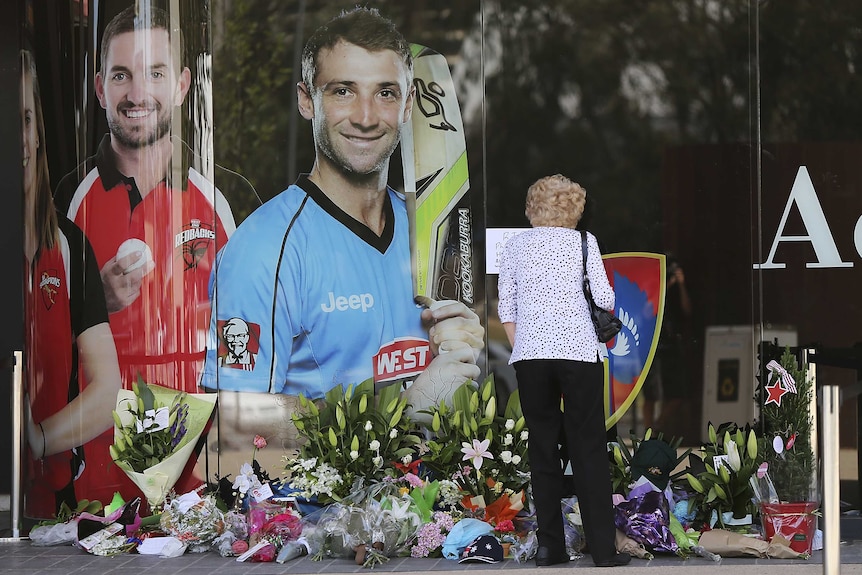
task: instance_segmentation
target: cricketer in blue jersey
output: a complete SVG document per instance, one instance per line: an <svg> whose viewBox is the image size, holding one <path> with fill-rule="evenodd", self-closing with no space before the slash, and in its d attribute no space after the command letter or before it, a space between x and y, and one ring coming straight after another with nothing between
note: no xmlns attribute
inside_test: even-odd
<svg viewBox="0 0 862 575"><path fill-rule="evenodd" d="M407 43L391 23L372 9L358 8L338 16L310 37L303 54L303 81L297 85L299 112L312 123L316 154L311 172L254 212L239 227L219 255L210 286L213 309L201 386L211 389L322 397L329 389L374 378L381 385L403 380L409 401L418 409L427 405L427 399L438 397L434 386L454 387L481 374L476 362L485 334L475 313L459 301L424 311L413 302L407 214L403 197L387 187L389 160L399 141L401 125L409 121L413 99L411 54Z"/></svg>
<svg viewBox="0 0 862 575"><path fill-rule="evenodd" d="M386 221L383 234L378 237L339 208L305 175L297 183L253 213L239 229L220 255L213 287L214 312L204 378L205 387L234 391L254 391L320 397L333 386L357 383L372 376L380 382L417 376L432 360L427 330L423 328L420 308L414 303L411 277L405 201L389 189L384 206ZM243 355L256 357L252 370L239 360ZM229 333L237 325L248 324L244 334Z"/></svg>

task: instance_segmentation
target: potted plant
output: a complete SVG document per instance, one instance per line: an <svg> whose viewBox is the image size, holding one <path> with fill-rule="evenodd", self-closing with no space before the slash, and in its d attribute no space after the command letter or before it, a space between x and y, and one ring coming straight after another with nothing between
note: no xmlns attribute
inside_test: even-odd
<svg viewBox="0 0 862 575"><path fill-rule="evenodd" d="M754 491L750 480L757 468L758 440L754 430L747 426L741 429L734 423L725 423L719 426L717 431L711 422L708 427L709 442L701 447L704 470L695 475L690 471L686 476L691 487L699 494L698 519L711 527L717 523L723 528L741 526L745 529L751 524L754 507L753 501Z"/></svg>
<svg viewBox="0 0 862 575"><path fill-rule="evenodd" d="M760 401L763 434L760 439L760 462L764 464L774 490L767 487L762 490L760 508L765 535L770 538L778 532L791 541L791 548L804 553L810 553L818 509L816 472L811 431L813 424L811 409L813 387L806 364L801 365L789 347L785 347L778 360L769 360L766 367L767 379L757 388Z"/></svg>

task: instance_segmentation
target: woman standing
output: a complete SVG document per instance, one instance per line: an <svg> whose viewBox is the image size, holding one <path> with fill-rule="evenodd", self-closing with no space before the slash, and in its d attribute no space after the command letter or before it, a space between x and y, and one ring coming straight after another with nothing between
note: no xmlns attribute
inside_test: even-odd
<svg viewBox="0 0 862 575"><path fill-rule="evenodd" d="M580 232L575 229L584 211L586 190L562 175L544 177L528 188L525 212L533 228L516 235L504 245L498 281L499 300L498 313L513 349L510 361L516 371L523 412L530 431L529 451L532 488L538 523L537 567L567 562L561 506L565 481L557 441L565 431L587 543L596 566L609 567L628 564L630 555L616 552L611 489L603 410L603 344L599 343L591 320L589 307L582 290L583 270ZM613 310L614 298L595 237L586 233L588 246L587 271L595 302L604 309Z"/></svg>
<svg viewBox="0 0 862 575"><path fill-rule="evenodd" d="M82 232L56 212L52 199L45 148L45 130L35 66L30 51L21 51L21 102L24 221L26 359L25 376L30 414L27 419L30 454L25 510L27 517L49 518L55 515L60 503L65 502L74 508L79 498L94 498L86 493L75 493L74 481L85 468L84 444L113 426L112 412L120 385L120 374L98 269L91 249Z"/></svg>

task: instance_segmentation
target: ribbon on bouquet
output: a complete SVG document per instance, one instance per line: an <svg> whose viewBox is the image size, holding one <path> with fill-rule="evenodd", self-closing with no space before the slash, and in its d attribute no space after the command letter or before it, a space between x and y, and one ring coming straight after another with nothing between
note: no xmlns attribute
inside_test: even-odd
<svg viewBox="0 0 862 575"><path fill-rule="evenodd" d="M793 393L797 393L796 382L786 369L781 366L777 361L772 360L766 365L767 369L770 373L769 379L771 379L774 374L778 380L779 378L783 388L788 391Z"/></svg>

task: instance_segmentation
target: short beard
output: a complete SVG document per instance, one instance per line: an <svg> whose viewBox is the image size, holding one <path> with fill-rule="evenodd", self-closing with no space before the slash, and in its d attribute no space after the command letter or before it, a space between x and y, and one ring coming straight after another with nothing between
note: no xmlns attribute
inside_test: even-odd
<svg viewBox="0 0 862 575"><path fill-rule="evenodd" d="M379 157L375 163L361 171L356 169L347 158L340 154L336 148L332 144L326 132L325 126L319 128L315 126L313 128L316 145L318 149L333 165L338 167L342 173L359 181L369 178L375 178L378 174L387 169L391 158L398 146L400 141L400 136L394 139L389 149L381 153Z"/></svg>
<svg viewBox="0 0 862 575"><path fill-rule="evenodd" d="M114 139L124 147L130 149L141 149L152 145L170 133L172 125L172 121L170 116L159 119L154 130L144 137L133 138L134 133L131 134L122 127L116 120L110 119L108 121L109 130L113 139Z"/></svg>

